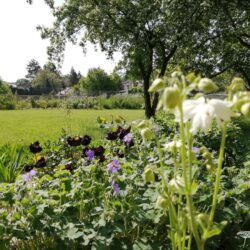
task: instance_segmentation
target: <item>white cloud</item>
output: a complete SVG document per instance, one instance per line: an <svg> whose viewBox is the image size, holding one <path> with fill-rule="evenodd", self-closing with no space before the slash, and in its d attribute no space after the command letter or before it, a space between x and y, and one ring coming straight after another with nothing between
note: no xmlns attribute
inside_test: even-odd
<svg viewBox="0 0 250 250"><path fill-rule="evenodd" d="M38 0L34 1L33 5L28 5L25 0L0 0L0 30L1 34L0 43L0 76L7 81L14 81L25 76L27 63L32 59L36 59L41 65L45 64L47 60L46 48L49 44L48 41L40 39L40 34L36 29L36 25L45 25L49 26L53 21L53 17L48 6L46 6L43 0ZM67 74L72 66L83 74L86 74L89 68L96 67L100 67L109 72L113 70L115 62L106 59L106 55L99 50L95 51L94 46L90 44L87 45L87 54L84 55L81 48L76 45L68 44L65 53L65 58L62 70L62 74ZM121 54L115 54L115 61L121 58Z"/></svg>

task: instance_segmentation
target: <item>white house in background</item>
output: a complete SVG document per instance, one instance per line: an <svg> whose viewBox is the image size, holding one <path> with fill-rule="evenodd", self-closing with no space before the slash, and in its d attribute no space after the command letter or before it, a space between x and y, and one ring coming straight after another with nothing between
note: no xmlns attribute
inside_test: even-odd
<svg viewBox="0 0 250 250"><path fill-rule="evenodd" d="M69 96L73 95L73 91L70 87L66 87L66 88L56 94L56 96L61 97Z"/></svg>

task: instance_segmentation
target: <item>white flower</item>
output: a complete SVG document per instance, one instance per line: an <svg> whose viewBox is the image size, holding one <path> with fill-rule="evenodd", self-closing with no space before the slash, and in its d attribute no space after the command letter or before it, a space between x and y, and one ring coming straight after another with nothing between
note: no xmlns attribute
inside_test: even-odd
<svg viewBox="0 0 250 250"><path fill-rule="evenodd" d="M220 124L224 121L229 121L230 119L234 114L232 110L231 109L232 103L227 101L214 99L208 100L207 100L203 97L198 98L200 99L194 100L186 100L183 102L184 122L191 120L192 123L191 132L195 134L199 128L200 130L206 131L210 128L214 119L216 120L217 125L222 125ZM178 111L175 118L179 119L179 112Z"/></svg>

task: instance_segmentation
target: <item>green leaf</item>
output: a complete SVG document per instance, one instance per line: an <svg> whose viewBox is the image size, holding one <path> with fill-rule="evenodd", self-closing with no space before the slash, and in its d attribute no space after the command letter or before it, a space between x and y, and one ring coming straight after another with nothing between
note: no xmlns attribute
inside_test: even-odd
<svg viewBox="0 0 250 250"><path fill-rule="evenodd" d="M67 233L67 237L72 240L76 239L82 236L83 236L83 232L78 231L78 229L74 227L73 228L69 228L68 232Z"/></svg>

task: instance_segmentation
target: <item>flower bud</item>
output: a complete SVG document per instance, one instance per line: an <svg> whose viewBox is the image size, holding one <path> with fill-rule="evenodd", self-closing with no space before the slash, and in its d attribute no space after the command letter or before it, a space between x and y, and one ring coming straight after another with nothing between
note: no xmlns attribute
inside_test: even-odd
<svg viewBox="0 0 250 250"><path fill-rule="evenodd" d="M182 76L182 73L179 71L174 71L171 75L172 79L173 78L177 77L175 78L180 77Z"/></svg>
<svg viewBox="0 0 250 250"><path fill-rule="evenodd" d="M216 165L212 164L214 163L209 163L207 164L206 165L207 171L212 174L215 174L216 169Z"/></svg>
<svg viewBox="0 0 250 250"><path fill-rule="evenodd" d="M213 92L219 89L218 88L218 87L211 79L207 78L203 78L199 81L198 86L198 88L202 91L206 92L207 93Z"/></svg>
<svg viewBox="0 0 250 250"><path fill-rule="evenodd" d="M239 91L243 91L245 88L245 83L243 79L238 77L237 77L233 78L233 79L229 87L228 86L228 90L232 92L233 93L235 93Z"/></svg>
<svg viewBox="0 0 250 250"><path fill-rule="evenodd" d="M155 92L159 90L164 88L165 86L165 84L163 80L164 79L158 78L157 79L156 78L150 87L148 91L149 92Z"/></svg>
<svg viewBox="0 0 250 250"><path fill-rule="evenodd" d="M180 194L185 194L185 188L183 179L181 177L177 176L176 178L171 180L169 183L170 190L171 189L175 191Z"/></svg>
<svg viewBox="0 0 250 250"><path fill-rule="evenodd" d="M122 119L120 117L116 117L115 120L116 123L121 123L122 121Z"/></svg>
<svg viewBox="0 0 250 250"><path fill-rule="evenodd" d="M174 152L182 146L180 145L182 145L180 140L176 141L173 141L165 144L164 147L164 151L167 151Z"/></svg>
<svg viewBox="0 0 250 250"><path fill-rule="evenodd" d="M151 130L149 128L145 128L141 130L141 135L144 141L149 140L151 140L153 138L153 134Z"/></svg>
<svg viewBox="0 0 250 250"><path fill-rule="evenodd" d="M158 196L156 203L156 206L157 208L166 209L168 208L168 204L167 200L163 197L162 196Z"/></svg>
<svg viewBox="0 0 250 250"><path fill-rule="evenodd" d="M144 180L147 182L155 182L155 176L153 170L150 166L147 166L144 171L143 176Z"/></svg>
<svg viewBox="0 0 250 250"><path fill-rule="evenodd" d="M167 87L164 92L163 95L163 106L165 106L165 108L173 109L178 106L181 101L181 95L179 89L176 87Z"/></svg>
<svg viewBox="0 0 250 250"><path fill-rule="evenodd" d="M209 216L207 214L201 213L199 215L198 213L197 220L198 224L200 225L203 230L205 230L207 227L209 219Z"/></svg>
<svg viewBox="0 0 250 250"><path fill-rule="evenodd" d="M242 105L241 109L241 113L247 118L250 118L250 102L248 103L244 103L246 104Z"/></svg>
<svg viewBox="0 0 250 250"><path fill-rule="evenodd" d="M250 101L250 92L239 92L233 96L233 105L234 109L237 109L235 110L240 111L242 106L246 103L249 103Z"/></svg>
<svg viewBox="0 0 250 250"><path fill-rule="evenodd" d="M138 128L142 128L140 129L148 127L149 125L148 121L142 120L144 121L140 121L136 126Z"/></svg>

